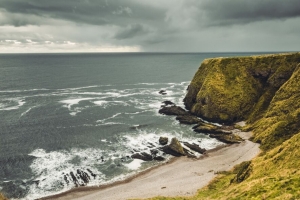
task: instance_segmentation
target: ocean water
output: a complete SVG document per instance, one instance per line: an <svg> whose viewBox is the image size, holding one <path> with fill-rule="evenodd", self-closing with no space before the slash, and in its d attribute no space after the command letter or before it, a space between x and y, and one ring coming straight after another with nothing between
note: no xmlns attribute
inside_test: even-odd
<svg viewBox="0 0 300 200"><path fill-rule="evenodd" d="M129 53L117 54L0 54L0 191L10 198L17 199L33 199L63 192L80 185L99 185L123 179L132 174L158 164L158 161L145 162L129 158L134 152L146 152L159 147L158 140L160 136L176 137L180 140L195 143L206 149L213 148L222 143L203 134L193 132L191 126L181 125L171 116L164 116L157 113L163 101L169 100L183 107L182 101L190 81L203 60L210 57L240 56L257 54L261 53ZM71 173L77 178L78 182L74 184ZM159 94L159 90L166 90L166 95ZM84 182L83 176L88 177L88 183ZM158 153L168 159L170 156Z"/></svg>

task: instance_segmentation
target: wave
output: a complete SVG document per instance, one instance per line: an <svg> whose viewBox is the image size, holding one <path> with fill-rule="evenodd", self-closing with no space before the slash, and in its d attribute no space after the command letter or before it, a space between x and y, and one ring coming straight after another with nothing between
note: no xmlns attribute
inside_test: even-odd
<svg viewBox="0 0 300 200"><path fill-rule="evenodd" d="M0 101L0 110L6 110L6 111L10 110L14 110L18 109L26 103L24 99L15 98L13 99L3 99L1 103Z"/></svg>
<svg viewBox="0 0 300 200"><path fill-rule="evenodd" d="M52 89L41 88L39 89L32 89L18 90L0 90L0 93L18 93L25 92L40 91L47 91Z"/></svg>
<svg viewBox="0 0 300 200"><path fill-rule="evenodd" d="M95 165L97 161L97 165L105 163L102 160L103 150L88 148L90 149L73 149L70 151L57 151L47 152L42 149L37 149L28 155L36 157L36 158L30 166L35 175L34 180L34 184L30 185L28 194L25 199L34 199L49 195L53 195L54 193L58 193L69 190L78 184L79 185L87 185L86 181L83 177L82 174L86 175L86 177L89 177L88 183L92 185L96 185L103 181L105 177L98 169ZM74 181L74 176L77 181Z"/></svg>
<svg viewBox="0 0 300 200"><path fill-rule="evenodd" d="M169 138L176 137L180 140L181 143L186 142L198 144L202 148L211 149L221 144L223 144L214 139L207 138L185 137L179 132L168 133L160 130L137 130L135 134L123 134L118 137L117 145L115 145L107 139L101 139L102 144L113 145L113 150L105 149L107 150L93 148L83 149L74 148L69 151L68 150L47 152L42 149L37 149L28 155L36 157L30 166L35 175L31 185L30 185L28 194L25 199L35 199L69 190L77 185L96 185L105 184L124 179L128 176L155 165L155 162L149 166L148 162L141 161L130 157L134 152L145 152L151 155L151 150L156 149L162 146L158 142L160 136L165 136ZM117 166L119 170L123 170L118 174L107 177L108 176L101 171L103 170L112 169ZM157 155L165 157L168 161L170 157L159 151ZM195 152L194 155L199 156L201 155ZM86 175L86 179L81 175ZM75 176L76 181L73 180Z"/></svg>

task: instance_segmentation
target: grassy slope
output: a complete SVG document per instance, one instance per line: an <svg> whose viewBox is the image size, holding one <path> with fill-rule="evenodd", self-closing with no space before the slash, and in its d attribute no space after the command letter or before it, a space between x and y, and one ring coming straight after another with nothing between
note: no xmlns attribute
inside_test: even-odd
<svg viewBox="0 0 300 200"><path fill-rule="evenodd" d="M160 197L152 198L152 200L186 199L190 200L207 199L281 199L300 199L300 173L299 169L300 163L299 155L300 151L300 132L290 139L267 153L254 159L249 167L251 172L248 178L240 183L231 181L234 180L241 167L237 166L234 170L220 175L215 179L206 187L200 190L196 196L192 197L180 197L172 198Z"/></svg>
<svg viewBox="0 0 300 200"><path fill-rule="evenodd" d="M192 111L196 115L207 119L213 121L230 122L238 120L243 120L250 117L253 122L263 113L274 94L283 83L287 81L300 61L300 53L285 54L258 56L231 58L220 58L208 59L204 61L199 69L196 73L191 83L187 94L184 100L186 107Z"/></svg>
<svg viewBox="0 0 300 200"><path fill-rule="evenodd" d="M270 70L275 63L276 66L270 76L266 79L258 83L257 88L262 87L260 94L256 96L256 100L252 105L252 109L248 112L245 111L244 116L248 121L249 125L245 128L253 131L254 135L253 140L261 143L262 153L256 158L251 161L251 164L246 167L242 165L238 166L232 171L221 174L206 187L200 190L196 196L192 197L179 197L173 198L157 197L152 199L256 199L300 199L300 170L299 172L300 161L299 157L300 153L300 76L300 61L300 54L294 54L291 56L284 56L279 59L272 57L255 61L257 66L261 66L263 70L266 65ZM198 85L199 91L197 97L201 96L201 89L208 81L211 85L213 81L204 79L199 82L195 81L196 74L192 84ZM221 95L218 98L226 98L219 100L219 103L227 102L228 98ZM217 59L212 62L212 60L205 62L210 64L222 63ZM218 75L215 80L221 81L223 75ZM218 83L217 86L210 87L218 87L228 90ZM251 87L248 86L244 87L251 90L254 86L250 84ZM239 86L232 86L232 89L240 89ZM238 70L238 74L233 75L240 75L241 70ZM231 99L236 94L229 95ZM239 98L245 98L242 94ZM238 78L231 77L230 80ZM249 62L253 60L249 57ZM209 77L209 73L204 73ZM231 60L227 63L233 63ZM195 104L191 109L195 108ZM213 67L214 71L217 68Z"/></svg>

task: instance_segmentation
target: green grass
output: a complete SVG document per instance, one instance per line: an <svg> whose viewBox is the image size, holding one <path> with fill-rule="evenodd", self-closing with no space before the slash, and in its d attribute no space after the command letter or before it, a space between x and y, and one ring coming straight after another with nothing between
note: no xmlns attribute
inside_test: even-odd
<svg viewBox="0 0 300 200"><path fill-rule="evenodd" d="M294 199L300 199L300 161L299 157L300 151L300 52L299 53L285 54L231 58L220 58L208 59L204 61L192 80L188 93L184 100L185 104L193 113L206 119L223 122L230 122L238 120L247 120L248 125L242 129L253 132L253 141L261 143L262 153L250 162L243 162L230 171L221 173L205 187L199 190L194 197L176 197L172 198L162 197L151 198L156 200L183 199L195 200L202 199Z"/></svg>

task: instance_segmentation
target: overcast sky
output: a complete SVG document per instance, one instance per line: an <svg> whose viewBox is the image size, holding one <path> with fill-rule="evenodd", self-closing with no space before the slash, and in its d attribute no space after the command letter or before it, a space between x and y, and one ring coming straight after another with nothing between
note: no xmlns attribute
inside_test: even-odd
<svg viewBox="0 0 300 200"><path fill-rule="evenodd" d="M15 52L130 52L134 51L151 52L222 52L245 51L300 51L300 0L0 0L0 53Z"/></svg>

